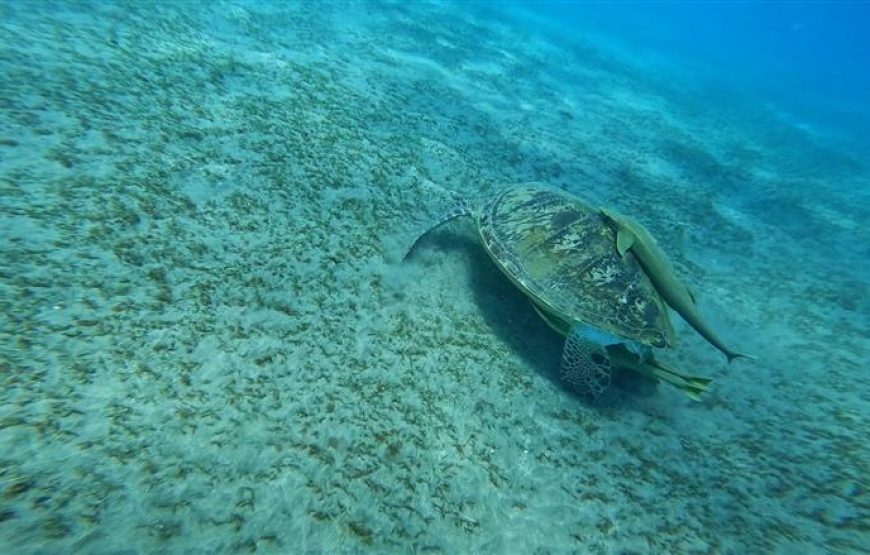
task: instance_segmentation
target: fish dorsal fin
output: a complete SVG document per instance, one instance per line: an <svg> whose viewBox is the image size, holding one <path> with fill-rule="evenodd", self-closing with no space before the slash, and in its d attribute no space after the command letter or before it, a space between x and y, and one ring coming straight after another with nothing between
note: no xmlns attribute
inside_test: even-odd
<svg viewBox="0 0 870 555"><path fill-rule="evenodd" d="M606 222L607 222L616 230L616 244L618 253L621 257L625 257L626 252L634 245L637 240L636 234L632 232L624 217L606 208L600 208L599 212Z"/></svg>
<svg viewBox="0 0 870 555"><path fill-rule="evenodd" d="M626 252L633 246L637 238L631 231L624 227L620 226L617 231L617 250L621 257L625 257Z"/></svg>

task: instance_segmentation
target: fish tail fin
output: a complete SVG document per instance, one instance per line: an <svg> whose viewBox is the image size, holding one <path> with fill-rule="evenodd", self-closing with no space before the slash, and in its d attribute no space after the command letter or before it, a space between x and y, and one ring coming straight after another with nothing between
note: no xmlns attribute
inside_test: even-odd
<svg viewBox="0 0 870 555"><path fill-rule="evenodd" d="M710 391L710 385L713 381L713 378L708 378L683 374L670 369L657 363L654 372L656 377L668 383L684 392L690 399L697 401L701 401L701 395Z"/></svg>
<svg viewBox="0 0 870 555"><path fill-rule="evenodd" d="M727 358L729 364L735 359L758 360L757 356L737 352L727 351L725 354Z"/></svg>

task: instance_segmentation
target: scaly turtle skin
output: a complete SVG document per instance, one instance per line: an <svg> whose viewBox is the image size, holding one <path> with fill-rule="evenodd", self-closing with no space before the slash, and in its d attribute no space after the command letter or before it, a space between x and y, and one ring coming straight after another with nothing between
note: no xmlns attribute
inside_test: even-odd
<svg viewBox="0 0 870 555"><path fill-rule="evenodd" d="M408 252L427 232L456 217L469 216L474 217L485 250L500 269L532 302L535 309L548 325L566 337L561 366L562 379L594 400L609 386L613 366L639 372L653 379L665 379L694 398L707 389L708 379L682 375L653 360L649 347L671 347L674 342L674 333L664 302L635 258L622 256L616 247L615 233L598 209L561 190L535 185L519 185L502 190L477 209L466 201L461 202L415 240Z"/></svg>

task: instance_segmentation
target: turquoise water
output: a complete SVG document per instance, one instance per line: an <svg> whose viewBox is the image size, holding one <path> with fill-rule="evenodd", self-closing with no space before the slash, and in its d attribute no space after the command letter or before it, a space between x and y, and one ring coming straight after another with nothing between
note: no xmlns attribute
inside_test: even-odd
<svg viewBox="0 0 870 555"><path fill-rule="evenodd" d="M726 29L743 30L731 7L714 30L695 6L682 34L666 33L673 11L626 16L598 7L522 4L217 2L213 3L4 2L0 11L0 553L603 553L864 553L870 543L867 361L870 356L868 130L853 24L832 33L833 19L782 17L794 32L807 28L829 48L802 65L789 56L788 37L729 50ZM469 222L456 222L423 239L407 262L400 258L416 235L461 197L485 198L508 183L545 182L633 216L653 232L723 340L759 357L726 365L724 357L674 315L679 344L655 355L670 366L714 379L713 390L696 403L674 388L622 374L595 404L575 394L558 379L562 338L544 324L526 300L489 260ZM752 20L744 37L777 20L774 13Z"/></svg>

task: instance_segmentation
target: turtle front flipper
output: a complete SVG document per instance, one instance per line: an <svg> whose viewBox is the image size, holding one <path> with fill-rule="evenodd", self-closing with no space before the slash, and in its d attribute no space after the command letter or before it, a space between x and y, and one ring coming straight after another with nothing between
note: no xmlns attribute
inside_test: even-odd
<svg viewBox="0 0 870 555"><path fill-rule="evenodd" d="M431 225L415 238L405 252L402 258L403 262L408 257L416 245L425 235L446 223L458 217L465 216L473 216L474 212L473 204L467 199L461 199L454 204L448 211L443 214Z"/></svg>
<svg viewBox="0 0 870 555"><path fill-rule="evenodd" d="M588 332L588 328L580 325L573 325L567 335L563 349L560 372L562 380L568 384L577 391L586 394L594 401L608 388L611 382L611 374L612 370L611 361L605 348L594 340Z"/></svg>

